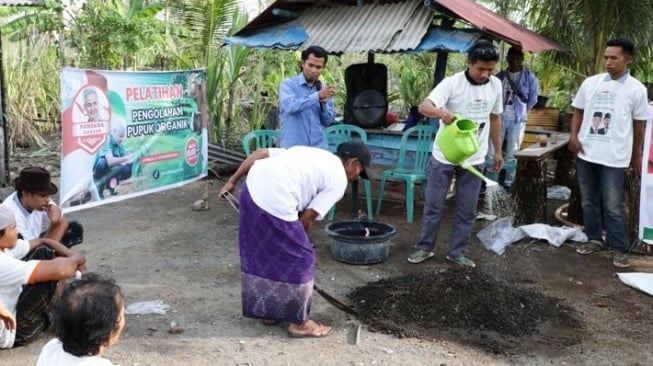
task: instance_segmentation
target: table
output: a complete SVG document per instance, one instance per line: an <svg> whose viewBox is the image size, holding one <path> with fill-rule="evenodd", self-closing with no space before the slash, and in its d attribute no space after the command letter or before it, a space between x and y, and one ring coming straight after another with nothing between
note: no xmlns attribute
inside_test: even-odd
<svg viewBox="0 0 653 366"><path fill-rule="evenodd" d="M513 185L513 198L515 205L516 212L515 219L515 225L521 225L535 223L547 223L547 184L546 180L547 166L547 161L552 158L557 151L567 151L570 134L552 131L548 131L551 134L555 133L557 137L557 143L549 143L545 146L541 146L537 143L515 153L517 161L517 171L515 181ZM539 129L537 133L543 133Z"/></svg>

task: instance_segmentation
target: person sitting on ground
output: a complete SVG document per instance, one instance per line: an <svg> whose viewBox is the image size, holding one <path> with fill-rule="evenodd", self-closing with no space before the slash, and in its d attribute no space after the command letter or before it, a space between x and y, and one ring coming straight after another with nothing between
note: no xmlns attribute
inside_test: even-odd
<svg viewBox="0 0 653 366"><path fill-rule="evenodd" d="M111 279L103 277L94 273L87 273L67 285L53 310L53 316L56 337L45 344L37 361L37 366L82 365L113 366L111 362L103 357L108 348L117 343L125 324L125 302L119 286Z"/></svg>
<svg viewBox="0 0 653 366"><path fill-rule="evenodd" d="M11 209L14 214L19 234L21 238L29 241L41 237L48 238L61 243L70 248L83 242L83 227L78 221L70 221L65 217L60 208L51 200L51 196L58 192L58 187L51 182L51 173L44 168L40 167L27 167L22 170L14 182L15 191L5 199L2 205ZM46 231L42 233L43 227L47 227Z"/></svg>
<svg viewBox="0 0 653 366"><path fill-rule="evenodd" d="M111 132L109 135L109 139L97 153L93 169L93 177L98 193L100 199L104 199L104 189L109 189L111 195L117 195L119 191L115 190L120 182L130 178L132 174L132 166L134 159L134 153L127 154L123 143L126 133L126 122L120 118L116 118L111 120Z"/></svg>
<svg viewBox="0 0 653 366"><path fill-rule="evenodd" d="M23 240L19 240L16 222L12 210L8 207L0 205L0 274L0 305L4 307L14 315L16 327L15 332L6 327L0 328L0 348L11 348L18 345L24 345L33 340L48 327L50 322L48 312L50 306L56 296L58 286L63 285L64 281L73 276L77 270L85 272L85 258L81 255L68 252L67 248L59 244L57 252L65 255L55 258L51 249L43 246L31 251L31 255L27 256L26 260L20 260L31 248L31 244ZM48 241L51 239L35 239Z"/></svg>

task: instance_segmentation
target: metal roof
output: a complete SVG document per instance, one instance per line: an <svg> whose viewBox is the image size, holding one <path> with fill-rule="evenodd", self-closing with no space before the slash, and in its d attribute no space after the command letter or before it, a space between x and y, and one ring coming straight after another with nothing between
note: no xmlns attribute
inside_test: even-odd
<svg viewBox="0 0 653 366"><path fill-rule="evenodd" d="M378 0L365 4L365 0L277 0L234 35L241 40L254 34L259 37L268 30L280 31L275 26L297 20L309 37L299 47L306 47L312 44L318 44L331 53L337 53L359 51L388 52L413 51L431 28L434 12L444 13L467 22L478 30L503 40L526 51L537 52L547 50L564 50L560 45L496 14L471 0ZM285 48L281 47L256 44L251 47ZM284 47L296 50L296 46ZM226 43L234 44L227 39Z"/></svg>
<svg viewBox="0 0 653 366"><path fill-rule="evenodd" d="M473 26L496 37L500 38L513 45L519 47L524 51L537 52L548 50L564 50L559 44L535 33L520 25L493 12L487 8L470 0L425 0L425 3L429 2L434 5L436 9L451 12L456 16L468 22Z"/></svg>
<svg viewBox="0 0 653 366"><path fill-rule="evenodd" d="M299 16L298 21L305 28L308 38L301 48L305 48L311 45L319 45L333 53L356 52L393 52L417 48L426 33L433 17L433 12L427 9L420 2L412 1L408 2L380 5L373 4L364 6L318 7L309 8Z"/></svg>
<svg viewBox="0 0 653 366"><path fill-rule="evenodd" d="M44 6L45 4L45 0L35 0L31 1L27 0L0 0L0 6Z"/></svg>

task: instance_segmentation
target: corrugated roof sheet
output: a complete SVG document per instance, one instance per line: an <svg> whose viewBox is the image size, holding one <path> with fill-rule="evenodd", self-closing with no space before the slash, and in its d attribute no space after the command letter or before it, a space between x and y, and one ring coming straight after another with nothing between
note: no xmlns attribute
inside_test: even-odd
<svg viewBox="0 0 653 366"><path fill-rule="evenodd" d="M423 2L413 1L381 5L373 4L361 6L319 7L311 8L302 13L297 20L304 28L309 37L303 44L302 48L317 44L332 53L357 52L395 52L413 49L417 47L428 30L433 18L433 12L423 6Z"/></svg>
<svg viewBox="0 0 653 366"><path fill-rule="evenodd" d="M44 6L46 1L42 0L35 0L31 1L27 0L0 0L0 6Z"/></svg>

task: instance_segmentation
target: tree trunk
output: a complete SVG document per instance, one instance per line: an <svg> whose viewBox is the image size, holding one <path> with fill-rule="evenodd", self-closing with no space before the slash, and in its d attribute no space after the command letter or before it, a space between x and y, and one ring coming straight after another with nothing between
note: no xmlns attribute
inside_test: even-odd
<svg viewBox="0 0 653 366"><path fill-rule="evenodd" d="M547 164L544 158L539 160L518 160L517 172L514 184L513 196L516 209L516 213L513 224L516 226L535 223L548 223L547 217L546 168Z"/></svg>

